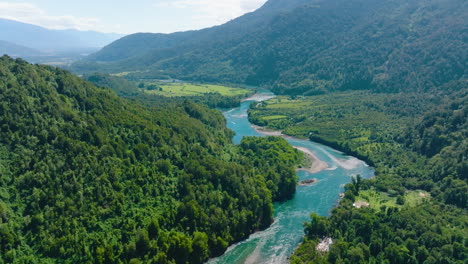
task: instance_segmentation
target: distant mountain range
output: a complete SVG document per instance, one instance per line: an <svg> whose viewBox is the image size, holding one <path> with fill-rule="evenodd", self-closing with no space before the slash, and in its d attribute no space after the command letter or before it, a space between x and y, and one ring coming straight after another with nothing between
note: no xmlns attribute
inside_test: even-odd
<svg viewBox="0 0 468 264"><path fill-rule="evenodd" d="M0 54L7 54L13 57L28 56L34 56L43 55L43 53L37 50L23 46L6 41L4 41L0 40Z"/></svg>
<svg viewBox="0 0 468 264"><path fill-rule="evenodd" d="M66 30L53 30L34 25L24 23L12 20L4 19L0 19L0 52L11 56L20 57L54 56L66 54L70 55L71 53L76 54L89 53L95 51L104 46L122 37L123 35L111 33L104 33L92 31L81 31L72 29Z"/></svg>
<svg viewBox="0 0 468 264"><path fill-rule="evenodd" d="M132 72L129 77L141 78L170 77L198 81L239 83L270 86L275 92L293 94L315 94L334 90L367 89L378 91L417 91L434 89L466 77L468 54L466 23L467 2L463 0L271 0L258 10L219 26L197 31L182 32L171 34L136 34L125 37L107 46L100 51L73 65L73 71L80 72L102 71L110 73Z"/></svg>

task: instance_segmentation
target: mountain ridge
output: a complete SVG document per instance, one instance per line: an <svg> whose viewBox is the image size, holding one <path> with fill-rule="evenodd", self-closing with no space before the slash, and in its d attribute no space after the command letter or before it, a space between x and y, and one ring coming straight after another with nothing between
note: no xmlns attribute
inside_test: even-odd
<svg viewBox="0 0 468 264"><path fill-rule="evenodd" d="M10 56L19 57L25 57L33 55L42 55L43 53L37 50L23 46L19 45L6 41L0 40L0 53L1 55L5 54L9 54Z"/></svg>
<svg viewBox="0 0 468 264"><path fill-rule="evenodd" d="M122 36L121 34L109 33L104 33L93 31L82 31L73 29L57 30L49 29L35 25L8 19L0 18L0 40L6 41L45 52L61 52L81 48L98 48L106 45Z"/></svg>
<svg viewBox="0 0 468 264"><path fill-rule="evenodd" d="M134 71L133 77L145 78L161 71L173 77L195 81L226 82L268 86L278 93L299 94L314 94L337 90L364 89L393 92L438 89L450 81L466 78L467 44L467 35L463 22L463 15L468 9L467 4L460 0L449 0L439 1L431 0L419 1L387 0L378 2L373 0L336 0L322 1L302 0L284 6L285 1L269 1L260 9L220 26L195 32L177 33L173 35L159 35L159 41L174 41L167 45L153 45L149 43L150 48L128 56L115 56L106 61L106 54L127 54L135 51L127 48L129 43L141 43L154 35L136 35L125 37L125 42L117 41L85 60L74 64L72 68L75 72L102 71L110 73ZM237 24L251 25L242 31ZM192 39L185 42L185 33Z"/></svg>
<svg viewBox="0 0 468 264"><path fill-rule="evenodd" d="M228 31L227 33L222 33L223 37L233 38L227 35L240 29L250 31L249 26L265 23L256 19L251 19L253 15L259 13L267 16L271 16L271 12L270 8L277 9L289 9L304 3L306 3L311 0L291 0L287 1L283 0L270 0L257 10L243 15L224 24L199 30L192 30L167 34L168 33L137 33L123 37L116 42L110 44L97 53L89 56L90 59L94 59L99 62L106 62L125 59L132 56L133 51L139 55L150 52L154 49L166 49L176 47L180 48L186 46L186 43L178 45L181 42L198 42L200 38L201 34L204 38L203 42L208 42L208 39L215 38L219 31L224 29ZM119 58L105 52L113 52L108 50L112 48L117 45ZM130 49L125 45L130 41L137 46ZM122 49L118 46L124 46L126 49Z"/></svg>

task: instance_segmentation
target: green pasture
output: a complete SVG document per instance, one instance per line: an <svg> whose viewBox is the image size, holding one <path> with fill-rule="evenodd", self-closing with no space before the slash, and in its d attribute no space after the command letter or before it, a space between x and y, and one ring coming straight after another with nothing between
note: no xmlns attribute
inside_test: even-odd
<svg viewBox="0 0 468 264"><path fill-rule="evenodd" d="M287 118L287 116L281 115L274 115L270 116L267 116L262 118L262 119L267 120L274 120L283 119Z"/></svg>
<svg viewBox="0 0 468 264"><path fill-rule="evenodd" d="M364 190L359 192L359 196L356 197L355 202L364 201L369 203L369 207L376 210L380 210L381 207L384 206L388 208L393 207L409 206L412 207L416 206L422 203L426 199L430 199L430 194L424 191L414 190L416 191L407 191L403 197L404 203L402 206L397 203L397 196L389 193L383 192L379 192L374 189L369 190Z"/></svg>
<svg viewBox="0 0 468 264"><path fill-rule="evenodd" d="M126 76L132 73L136 73L134 72L119 72L121 73L110 74L114 76L122 77Z"/></svg>
<svg viewBox="0 0 468 264"><path fill-rule="evenodd" d="M159 83L158 85L163 90L159 91L144 91L147 93L154 94L171 97L182 96L195 96L213 93L219 94L223 96L240 96L249 94L251 91L247 89L225 86L221 85L203 84L179 83L173 83L163 84Z"/></svg>

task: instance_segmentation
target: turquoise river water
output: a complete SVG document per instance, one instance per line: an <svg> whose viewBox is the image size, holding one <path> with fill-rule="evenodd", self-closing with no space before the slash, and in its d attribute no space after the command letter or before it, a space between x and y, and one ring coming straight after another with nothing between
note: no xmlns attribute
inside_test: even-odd
<svg viewBox="0 0 468 264"><path fill-rule="evenodd" d="M310 212L316 212L321 215L328 215L331 210L338 202L340 193L343 192L343 186L351 181L351 177L359 174L364 178L368 178L374 175L373 169L357 158L347 156L338 151L323 145L306 140L291 138L286 138L291 145L306 148L313 152L318 158L328 164L328 168L320 172L312 174L305 171L298 171L297 174L300 180L315 178L319 181L310 186L298 186L297 191L293 199L286 202L275 204L274 223L266 230L252 234L249 238L230 247L225 254L220 257L212 259L207 263L211 264L265 263L288 263L288 258L299 244L304 236L303 223L309 220ZM241 107L224 112L228 127L235 132L234 141L237 145L244 136L263 136L254 130L248 120L247 114L250 104L274 97L273 93L262 91L241 104Z"/></svg>

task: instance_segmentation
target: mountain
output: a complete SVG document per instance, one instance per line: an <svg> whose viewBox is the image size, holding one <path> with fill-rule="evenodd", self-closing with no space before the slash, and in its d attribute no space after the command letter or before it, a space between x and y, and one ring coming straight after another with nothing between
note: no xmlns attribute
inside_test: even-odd
<svg viewBox="0 0 468 264"><path fill-rule="evenodd" d="M100 62L114 62L136 57L144 57L147 53L151 53L158 58L162 58L175 55L176 52L188 49L189 50L195 47L202 48L214 41L217 43L221 40L224 42L230 40L235 40L242 36L247 32L252 32L259 26L263 25L277 13L281 10L288 10L302 3L307 3L309 0L274 0L268 2L261 8L253 13L249 13L230 22L223 25L196 31L179 32L171 34L163 34L139 33L127 36L105 47L97 53L89 56L88 60Z"/></svg>
<svg viewBox="0 0 468 264"><path fill-rule="evenodd" d="M302 155L283 139L273 137L247 138L238 146L231 144L232 132L226 128L225 120L219 111L209 109L188 101L143 107L138 103L119 98L110 89L101 89L61 69L42 65L31 65L23 60L2 56L0 60L0 263L146 263L203 263L207 258L222 254L230 244L246 238L255 231L269 226L273 219L273 202L291 198L295 191L296 181L294 166L302 160Z"/></svg>
<svg viewBox="0 0 468 264"><path fill-rule="evenodd" d="M14 57L22 57L31 56L42 55L41 51L36 50L23 46L12 43L5 41L1 41L0 39L0 54L8 54Z"/></svg>
<svg viewBox="0 0 468 264"><path fill-rule="evenodd" d="M293 94L314 94L337 90L364 89L395 92L404 91L425 91L439 88L453 81L465 79L468 57L466 23L464 18L468 10L466 0L385 0L381 1L371 0L270 0L261 8L223 25L198 31L181 32L172 34L137 34L128 36L111 44L80 62L74 63L73 70L77 72L102 71L110 73L133 71L132 76L141 78L158 76L162 73L181 79L216 82L228 82L270 86L275 92Z"/></svg>
<svg viewBox="0 0 468 264"><path fill-rule="evenodd" d="M76 50L80 50L92 48L100 48L123 36L119 34L109 33L103 33L92 31L64 30L53 30L34 25L24 23L12 20L4 19L0 19L0 40L6 41L38 50L42 52L53 53Z"/></svg>

